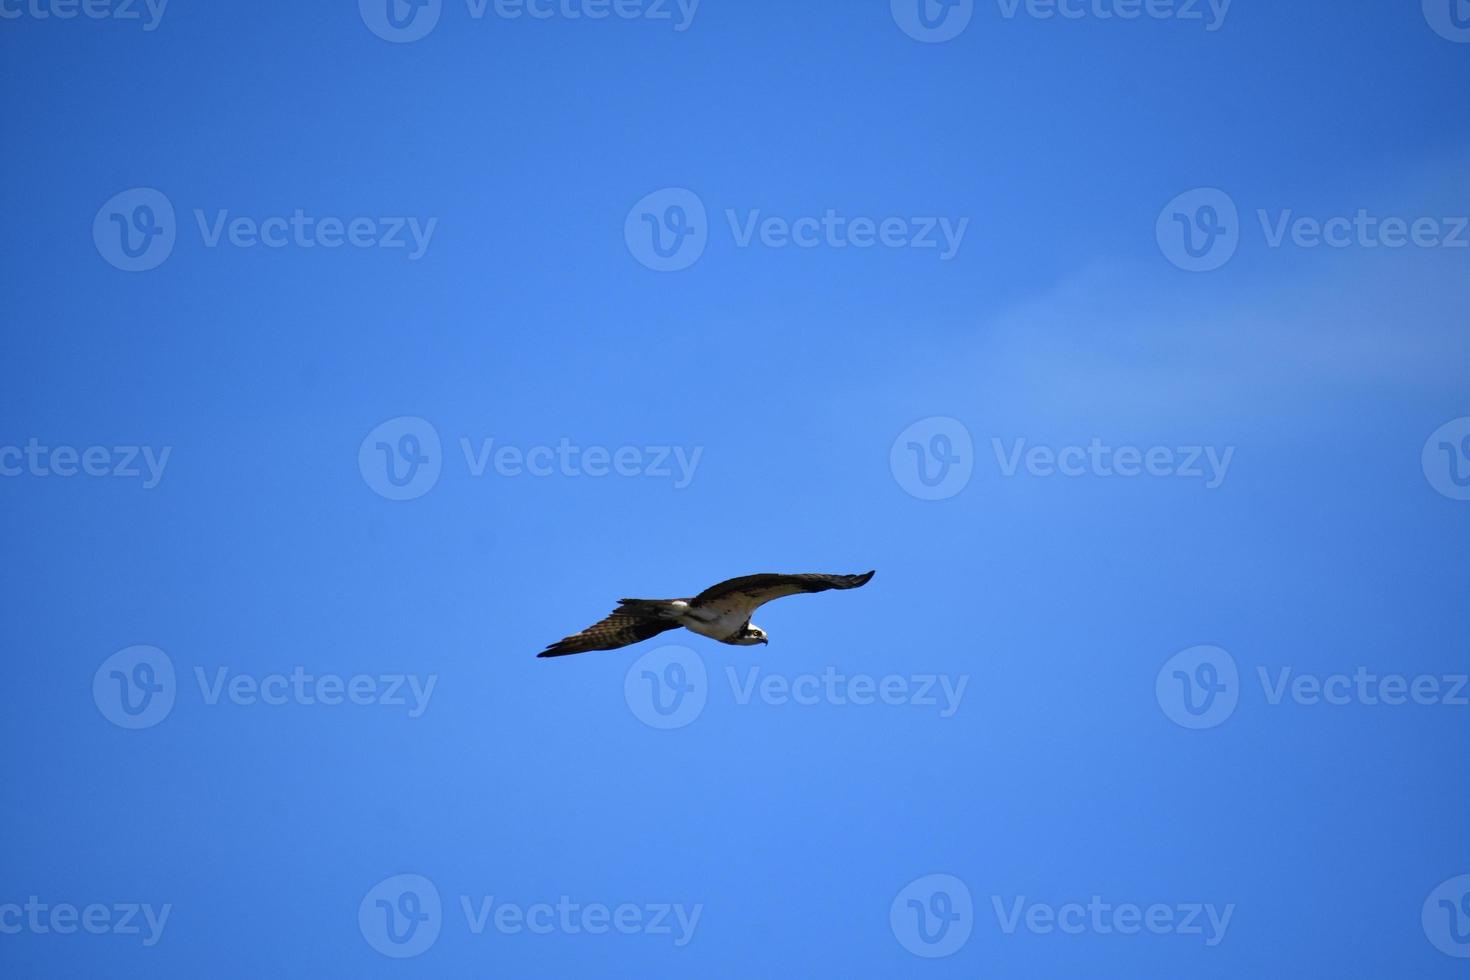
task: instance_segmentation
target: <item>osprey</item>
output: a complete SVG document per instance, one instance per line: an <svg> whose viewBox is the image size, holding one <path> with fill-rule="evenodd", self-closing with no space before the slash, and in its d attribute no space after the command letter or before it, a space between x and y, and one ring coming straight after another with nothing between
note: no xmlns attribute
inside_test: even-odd
<svg viewBox="0 0 1470 980"><path fill-rule="evenodd" d="M753 611L770 600L790 595L861 587L873 577L874 571L858 575L798 574L761 573L734 578L711 587L689 599L621 599L617 609L602 621L548 646L538 657L555 657L595 650L610 650L633 644L681 626L699 634L732 645L768 644L767 633L749 622Z"/></svg>

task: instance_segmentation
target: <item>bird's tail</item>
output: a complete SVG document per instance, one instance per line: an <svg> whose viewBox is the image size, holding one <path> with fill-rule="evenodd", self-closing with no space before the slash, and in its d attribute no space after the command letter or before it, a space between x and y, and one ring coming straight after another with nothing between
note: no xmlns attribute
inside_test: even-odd
<svg viewBox="0 0 1470 980"><path fill-rule="evenodd" d="M687 602L683 600L670 600L625 598L619 600L619 611L624 611L641 616L652 616L667 620L679 620L687 608Z"/></svg>

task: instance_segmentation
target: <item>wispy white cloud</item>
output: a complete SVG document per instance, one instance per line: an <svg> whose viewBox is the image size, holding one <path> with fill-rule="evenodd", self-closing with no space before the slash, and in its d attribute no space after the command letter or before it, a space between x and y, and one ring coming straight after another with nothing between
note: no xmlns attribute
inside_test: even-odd
<svg viewBox="0 0 1470 980"><path fill-rule="evenodd" d="M964 364L989 409L1037 420L1100 416L1120 424L1173 418L1243 422L1306 415L1344 400L1443 395L1465 390L1470 376L1470 248L1268 248L1252 202L1241 201L1245 240L1235 260L1219 272L1197 274L1178 272L1161 257L1157 263L1098 262L1033 300L980 324L974 360ZM1367 208L1374 215L1445 217L1470 214L1466 165L1457 161L1370 200L1346 201L1323 218Z"/></svg>

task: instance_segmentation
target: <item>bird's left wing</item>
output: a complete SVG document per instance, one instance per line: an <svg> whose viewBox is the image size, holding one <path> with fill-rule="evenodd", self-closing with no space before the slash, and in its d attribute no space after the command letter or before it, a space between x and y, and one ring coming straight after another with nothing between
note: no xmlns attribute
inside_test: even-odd
<svg viewBox="0 0 1470 980"><path fill-rule="evenodd" d="M690 601L691 606L741 610L747 615L771 600L795 594L827 591L833 589L852 589L866 584L875 575L873 571L856 575L838 575L814 573L796 574L761 573L734 578L710 587Z"/></svg>
<svg viewBox="0 0 1470 980"><path fill-rule="evenodd" d="M615 649L645 640L668 630L679 628L679 623L668 620L658 615L655 607L661 604L625 600L614 612L594 625L554 643L538 654L539 658L556 657L597 650Z"/></svg>

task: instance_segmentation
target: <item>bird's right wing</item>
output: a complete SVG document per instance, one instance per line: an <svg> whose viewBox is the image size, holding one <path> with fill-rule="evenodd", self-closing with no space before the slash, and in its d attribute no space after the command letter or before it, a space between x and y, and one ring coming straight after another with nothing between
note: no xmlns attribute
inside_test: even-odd
<svg viewBox="0 0 1470 980"><path fill-rule="evenodd" d="M678 622L671 621L659 615L654 607L658 604L640 605L626 602L603 620L579 632L550 645L536 656L540 658L564 656L590 651L615 649L639 642L680 626Z"/></svg>
<svg viewBox="0 0 1470 980"><path fill-rule="evenodd" d="M762 605L775 599L796 594L820 592L835 589L852 589L866 584L874 575L873 571L855 575L758 573L727 580L705 590L689 602L691 606L736 611L747 617Z"/></svg>

